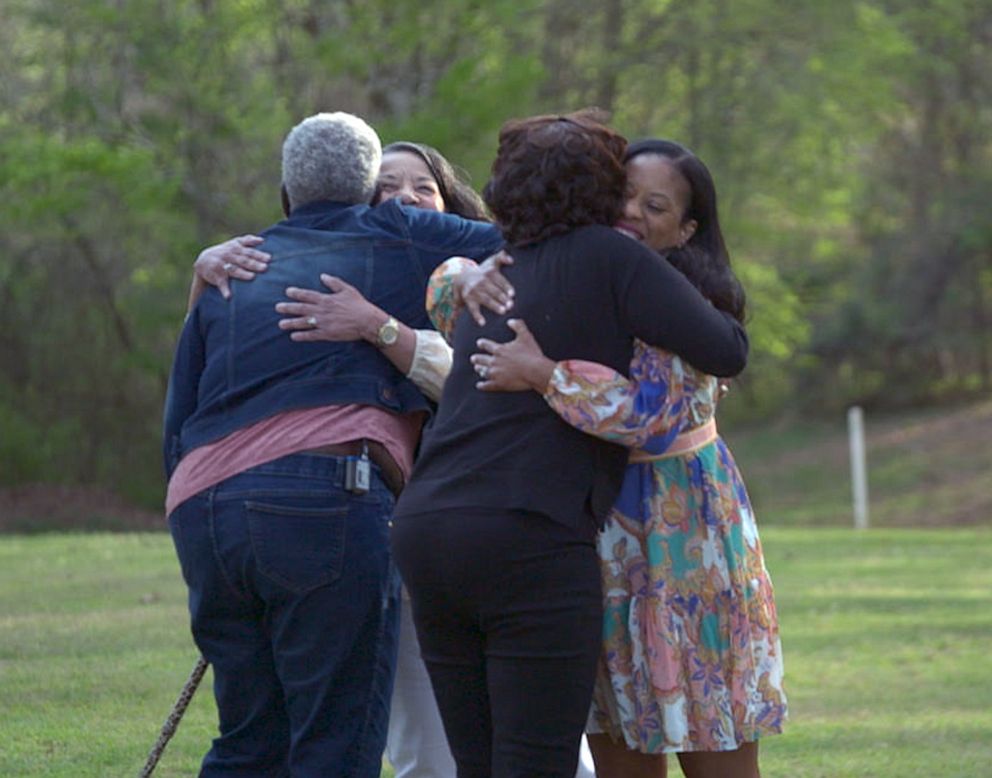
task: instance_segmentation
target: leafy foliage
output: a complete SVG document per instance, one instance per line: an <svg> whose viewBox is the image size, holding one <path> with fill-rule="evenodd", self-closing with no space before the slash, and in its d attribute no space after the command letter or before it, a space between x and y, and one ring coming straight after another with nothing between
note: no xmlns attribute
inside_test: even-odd
<svg viewBox="0 0 992 778"><path fill-rule="evenodd" d="M154 505L162 492L157 439L164 385L192 258L206 243L263 227L278 218L278 149L285 130L305 115L324 109L345 109L369 117L387 141L405 138L430 142L484 183L500 123L508 117L600 105L628 137L669 136L694 148L715 173L731 254L749 293L754 357L729 412L738 419L764 418L783 409L825 414L852 402L886 405L942 401L992 389L992 120L992 4L987 0L797 0L493 0L426 0L420 3L295 0L184 0L152 4L131 0L9 0L0 36L7 57L0 78L0 442L0 485L35 480L98 482Z"/></svg>

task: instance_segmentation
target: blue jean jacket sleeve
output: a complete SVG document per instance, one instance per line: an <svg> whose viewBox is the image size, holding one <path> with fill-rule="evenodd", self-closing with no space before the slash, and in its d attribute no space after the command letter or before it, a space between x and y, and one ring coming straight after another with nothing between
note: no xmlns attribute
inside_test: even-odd
<svg viewBox="0 0 992 778"><path fill-rule="evenodd" d="M471 220L447 213L442 213L396 204L403 217L413 245L422 264L425 277L429 276L440 262L452 256L464 256L481 261L505 246L502 234L496 226L490 223ZM392 200L378 208L387 208Z"/></svg>
<svg viewBox="0 0 992 778"><path fill-rule="evenodd" d="M203 338L200 329L199 306L187 317L177 345L166 397L164 412L163 454L166 476L170 478L181 457L181 434L184 423L196 410L200 378L205 364L205 351Z"/></svg>

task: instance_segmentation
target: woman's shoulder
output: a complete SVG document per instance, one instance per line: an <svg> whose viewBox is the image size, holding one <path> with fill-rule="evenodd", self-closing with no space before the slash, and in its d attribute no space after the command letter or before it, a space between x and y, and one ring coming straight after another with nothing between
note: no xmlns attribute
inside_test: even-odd
<svg viewBox="0 0 992 778"><path fill-rule="evenodd" d="M643 261L656 262L660 258L657 253L640 242L611 227L603 225L587 225L578 228L571 233L578 245L588 250L597 252L601 255L610 258L629 258Z"/></svg>
<svg viewBox="0 0 992 778"><path fill-rule="evenodd" d="M577 227L572 233L580 233L588 235L601 235L606 236L621 235L618 231L609 225L601 224L588 224Z"/></svg>
<svg viewBox="0 0 992 778"><path fill-rule="evenodd" d="M601 242L612 244L616 243L620 243L625 240L631 240L610 226L600 224L582 225L568 234L580 242L592 241Z"/></svg>
<svg viewBox="0 0 992 778"><path fill-rule="evenodd" d="M605 268L635 272L641 262L656 262L657 254L642 244L610 227L603 225L584 225L561 236L563 246L571 256L580 256L595 264L600 264ZM632 265L627 268L623 267L623 261L629 261Z"/></svg>

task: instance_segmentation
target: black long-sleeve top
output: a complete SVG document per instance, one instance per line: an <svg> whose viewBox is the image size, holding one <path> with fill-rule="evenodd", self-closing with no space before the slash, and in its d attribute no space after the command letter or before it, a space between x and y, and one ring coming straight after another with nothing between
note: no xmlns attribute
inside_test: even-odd
<svg viewBox="0 0 992 778"><path fill-rule="evenodd" d="M728 377L743 370L749 345L741 323L710 305L682 275L655 252L605 226L589 226L513 251L514 263L502 270L516 290L513 309L507 316L486 315L486 324L480 328L467 314L459 317L453 334L454 360L435 418L427 431L411 478L396 507L396 517L469 507L534 511L584 531L602 521L618 494L628 453L626 449L575 430L553 412L537 392L483 392L475 388L478 378L469 360L481 336L503 343L514 337L505 319L522 318L551 360L580 359L604 364L628 376L634 338L676 353L703 372Z"/></svg>

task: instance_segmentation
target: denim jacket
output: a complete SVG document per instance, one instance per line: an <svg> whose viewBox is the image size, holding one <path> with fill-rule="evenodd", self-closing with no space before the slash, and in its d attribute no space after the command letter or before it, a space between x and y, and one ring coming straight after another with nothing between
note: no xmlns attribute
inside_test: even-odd
<svg viewBox="0 0 992 778"><path fill-rule="evenodd" d="M164 433L165 468L169 476L185 453L273 415L291 410L328 405L367 404L400 414L429 409L424 396L373 345L363 341L298 343L276 325L283 316L275 311L275 303L284 300L287 285L327 291L319 280L321 272L337 276L358 289L369 300L412 328L431 328L424 306L426 284L433 269L448 256L459 255L482 259L504 244L497 227L447 214L401 206L395 200L376 207L326 202L312 203L295 209L289 218L260 233L266 240L259 248L272 255L268 269L250 282L233 281L231 298L226 302L214 287L205 292L186 321L177 346L165 406Z"/></svg>

